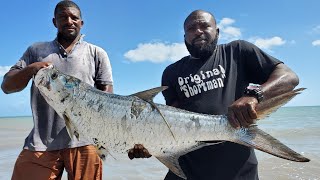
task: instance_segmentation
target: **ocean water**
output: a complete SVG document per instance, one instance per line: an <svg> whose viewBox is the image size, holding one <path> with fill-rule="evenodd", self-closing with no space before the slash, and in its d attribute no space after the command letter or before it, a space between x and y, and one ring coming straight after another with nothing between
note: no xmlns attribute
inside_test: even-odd
<svg viewBox="0 0 320 180"><path fill-rule="evenodd" d="M320 180L320 106L307 107L283 107L269 117L258 122L258 127L267 132L294 150L311 159L311 162L303 163L293 162L275 157L260 151L256 150L259 163L259 177L263 180ZM8 118L0 118L0 180L6 180L10 179L15 161L18 155L21 150L24 139L30 131L33 125L31 117L12 117ZM122 155L113 154L115 158L109 156L104 164L104 172L103 179L109 180L124 180L128 179L138 180L143 179L150 180L159 180L163 179L168 169L154 158L129 160L126 155ZM62 179L67 179L65 175Z"/></svg>

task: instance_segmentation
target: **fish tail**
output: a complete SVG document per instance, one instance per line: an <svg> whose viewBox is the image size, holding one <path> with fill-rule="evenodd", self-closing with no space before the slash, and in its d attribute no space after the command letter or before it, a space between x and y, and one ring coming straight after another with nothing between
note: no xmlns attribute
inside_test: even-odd
<svg viewBox="0 0 320 180"><path fill-rule="evenodd" d="M294 151L270 135L260 129L255 125L253 125L248 128L239 130L241 131L245 131L245 133L239 133L242 134L240 138L236 140L236 144L237 143L254 148L273 155L281 158L293 161L300 162L307 162L311 160Z"/></svg>
<svg viewBox="0 0 320 180"><path fill-rule="evenodd" d="M281 158L293 161L300 162L307 162L311 160L294 151L270 135L260 129L255 125L253 125L248 128L244 128L239 130L239 135L238 139L234 142L254 148L273 155ZM266 100L259 103L256 109L258 115L258 119L262 119L266 117L288 102L297 95L301 93L305 88L300 88Z"/></svg>
<svg viewBox="0 0 320 180"><path fill-rule="evenodd" d="M257 105L256 110L258 118L256 119L262 119L268 116L275 111L288 102L297 95L301 93L302 91L306 89L307 88L299 88L286 93L280 95L263 101Z"/></svg>

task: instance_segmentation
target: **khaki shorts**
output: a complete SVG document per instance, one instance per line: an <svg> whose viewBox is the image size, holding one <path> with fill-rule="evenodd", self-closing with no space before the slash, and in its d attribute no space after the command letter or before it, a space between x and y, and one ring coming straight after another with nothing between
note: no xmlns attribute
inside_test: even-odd
<svg viewBox="0 0 320 180"><path fill-rule="evenodd" d="M71 180L79 179L84 180L102 180L102 162L99 156L97 155L95 147L91 145L86 146L53 151L37 151L23 150L18 157L13 171L12 180L36 180L61 179L63 173L64 167L68 175L68 179Z"/></svg>

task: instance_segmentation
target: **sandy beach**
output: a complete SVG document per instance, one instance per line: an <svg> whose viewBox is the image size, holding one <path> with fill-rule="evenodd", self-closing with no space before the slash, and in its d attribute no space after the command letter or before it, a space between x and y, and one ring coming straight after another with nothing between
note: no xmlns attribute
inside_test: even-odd
<svg viewBox="0 0 320 180"><path fill-rule="evenodd" d="M320 176L320 142L318 141L320 138L320 121L318 117L320 117L320 106L314 109L284 108L271 117L270 119L259 122L258 124L260 128L266 131L296 151L311 159L309 163L299 163L281 159L259 151L256 151L259 163L259 175L262 180L268 179L283 180L317 180ZM31 117L14 117L10 118L0 118L1 125L0 130L0 180L5 180L10 179L14 164L17 157L21 150L25 138L28 134L33 126ZM153 157L149 159L141 159L129 160L126 155L112 154L115 158L109 156L104 164L104 174L103 179L110 180L124 180L128 179L133 180L162 180L167 172L167 168ZM65 173L62 179L67 179ZM306 114L306 110L311 111Z"/></svg>

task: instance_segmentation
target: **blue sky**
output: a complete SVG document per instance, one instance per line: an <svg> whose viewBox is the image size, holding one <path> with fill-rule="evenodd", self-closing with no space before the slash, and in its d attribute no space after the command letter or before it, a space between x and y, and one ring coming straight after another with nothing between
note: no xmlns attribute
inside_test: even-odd
<svg viewBox="0 0 320 180"><path fill-rule="evenodd" d="M114 93L125 95L155 87L160 85L162 72L166 66L188 54L184 45L183 33L183 22L189 13L198 8L212 12L215 16L220 29L220 38L218 43L226 43L236 39L242 39L254 43L273 56L281 60L297 73L300 78L299 87L304 87L308 89L290 102L287 106L305 106L320 105L320 96L318 91L320 87L320 52L320 1L316 0L303 1L299 0L271 0L265 1L243 0L239 1L227 0L139 0L135 1L127 0L108 1L104 0L77 0L76 2L81 8L85 24L82 30L86 40L103 48L107 51L112 64L114 80ZM1 31L0 36L0 81L2 82L3 76L10 66L16 63L28 46L35 42L42 41L52 41L56 35L56 30L52 23L53 12L55 4L60 1L52 0L48 1L38 0L26 1L12 0L2 2L0 14ZM0 91L0 116L10 116L31 115L29 99L29 86L21 92L7 95ZM154 99L158 103L165 103L161 94Z"/></svg>

